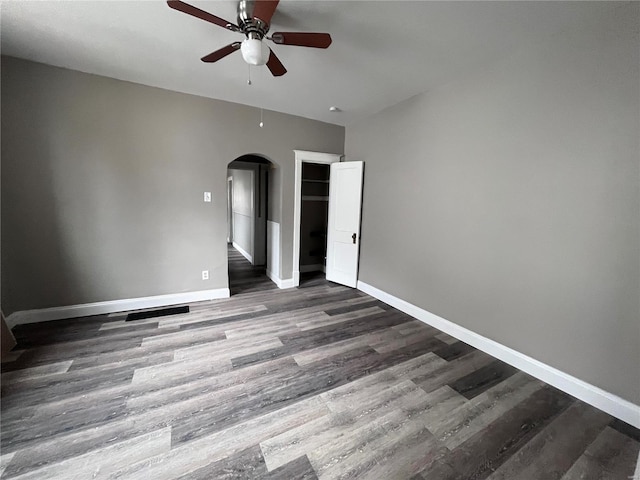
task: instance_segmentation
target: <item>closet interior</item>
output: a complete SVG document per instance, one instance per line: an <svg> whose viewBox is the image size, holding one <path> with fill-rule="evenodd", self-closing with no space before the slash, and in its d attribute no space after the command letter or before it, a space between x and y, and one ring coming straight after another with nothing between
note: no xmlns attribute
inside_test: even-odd
<svg viewBox="0 0 640 480"><path fill-rule="evenodd" d="M301 217L300 238L300 272L324 272L326 259L329 194L329 181L330 169L329 165L304 162L302 166Z"/></svg>

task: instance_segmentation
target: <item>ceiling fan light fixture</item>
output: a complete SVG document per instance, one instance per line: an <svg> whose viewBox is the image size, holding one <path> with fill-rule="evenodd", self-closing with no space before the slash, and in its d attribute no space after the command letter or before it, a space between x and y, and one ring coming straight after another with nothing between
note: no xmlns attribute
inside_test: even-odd
<svg viewBox="0 0 640 480"><path fill-rule="evenodd" d="M265 65L269 59L270 51L269 47L261 40L257 39L247 38L241 43L241 50L242 56L246 63L256 66Z"/></svg>
<svg viewBox="0 0 640 480"><path fill-rule="evenodd" d="M274 52L265 43L265 39L270 40L277 44L325 49L329 47L332 41L331 36L327 33L283 32L274 32L270 37L266 36L270 29L270 22L280 0L238 0L237 13L237 25L223 19L180 0L167 0L168 6L173 9L213 24L231 31L244 34L247 38L242 42L236 41L201 58L204 63L215 63L240 49L244 61L250 66L266 65L273 77L279 77L287 73L287 70ZM251 85L250 78L247 83Z"/></svg>

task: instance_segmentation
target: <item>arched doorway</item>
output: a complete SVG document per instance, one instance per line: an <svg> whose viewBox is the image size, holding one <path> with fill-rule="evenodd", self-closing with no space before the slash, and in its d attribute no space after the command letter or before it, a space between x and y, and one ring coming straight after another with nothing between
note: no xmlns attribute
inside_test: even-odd
<svg viewBox="0 0 640 480"><path fill-rule="evenodd" d="M239 157L227 165L227 227L229 287L231 295L274 288L278 288L266 275L268 250L267 239L267 221L269 213L272 162L260 155L251 154Z"/></svg>

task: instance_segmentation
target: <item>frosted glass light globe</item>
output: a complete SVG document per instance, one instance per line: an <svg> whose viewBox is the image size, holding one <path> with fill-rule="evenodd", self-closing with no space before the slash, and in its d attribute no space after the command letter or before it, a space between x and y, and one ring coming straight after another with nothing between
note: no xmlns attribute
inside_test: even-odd
<svg viewBox="0 0 640 480"><path fill-rule="evenodd" d="M270 53L270 49L263 41L256 39L245 39L241 45L241 52L244 60L247 63L254 66L263 65L267 63Z"/></svg>

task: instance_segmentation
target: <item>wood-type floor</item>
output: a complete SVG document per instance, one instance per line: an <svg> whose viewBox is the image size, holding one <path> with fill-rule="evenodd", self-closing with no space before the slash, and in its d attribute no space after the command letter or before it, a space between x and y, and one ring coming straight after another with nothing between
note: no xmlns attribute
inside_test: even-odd
<svg viewBox="0 0 640 480"><path fill-rule="evenodd" d="M568 479L628 479L633 476L640 445L638 430L358 291L317 279L307 282L304 288L279 290L235 252L230 252L232 298L192 304L190 313L126 322L124 313L20 326L13 329L20 343L12 356L2 364L1 443L0 471L3 479L336 479L340 478L401 479Z"/></svg>

